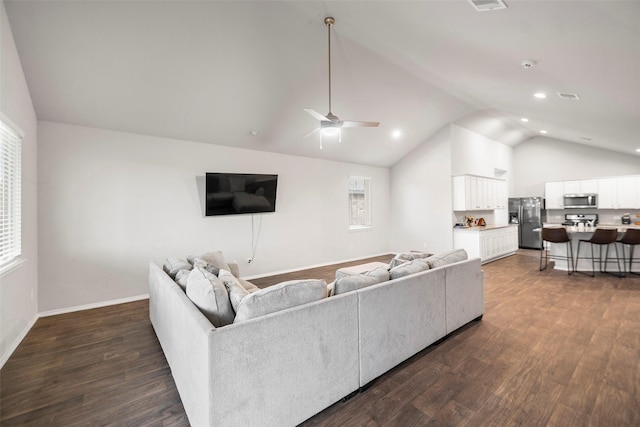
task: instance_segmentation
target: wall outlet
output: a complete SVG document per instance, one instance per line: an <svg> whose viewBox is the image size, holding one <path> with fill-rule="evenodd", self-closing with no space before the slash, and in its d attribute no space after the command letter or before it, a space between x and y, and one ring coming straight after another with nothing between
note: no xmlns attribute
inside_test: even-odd
<svg viewBox="0 0 640 427"><path fill-rule="evenodd" d="M247 264L251 264L252 263L252 259L247 259Z"/></svg>

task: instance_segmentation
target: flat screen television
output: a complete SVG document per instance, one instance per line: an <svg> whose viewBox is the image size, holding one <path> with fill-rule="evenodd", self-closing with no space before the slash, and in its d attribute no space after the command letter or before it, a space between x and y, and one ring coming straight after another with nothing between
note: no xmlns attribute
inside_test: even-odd
<svg viewBox="0 0 640 427"><path fill-rule="evenodd" d="M276 196L278 175L234 173L206 173L205 194L205 206L206 216L274 212L276 208Z"/></svg>

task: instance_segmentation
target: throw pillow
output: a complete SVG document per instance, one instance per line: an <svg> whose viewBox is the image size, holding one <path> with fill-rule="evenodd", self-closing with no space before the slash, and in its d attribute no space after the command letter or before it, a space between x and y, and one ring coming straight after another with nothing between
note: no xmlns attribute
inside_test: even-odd
<svg viewBox="0 0 640 427"><path fill-rule="evenodd" d="M187 280L186 293L190 299L210 321L216 327L220 327L232 323L234 318L234 314L225 285L215 276L202 268L196 267L191 272Z"/></svg>
<svg viewBox="0 0 640 427"><path fill-rule="evenodd" d="M238 307L234 323L240 322L293 307L322 299L327 297L327 286L325 280L318 280L310 279L308 280L298 280L288 281L259 290L250 294L243 298Z"/></svg>
<svg viewBox="0 0 640 427"><path fill-rule="evenodd" d="M198 257L192 259L193 263L194 266L203 268L212 274L218 276L220 269L214 265L209 263L202 258Z"/></svg>
<svg viewBox="0 0 640 427"><path fill-rule="evenodd" d="M380 267L368 272L356 275L346 276L336 280L334 283L333 291L333 295L336 295L360 289L380 283L384 282L389 280L389 271L383 267Z"/></svg>
<svg viewBox="0 0 640 427"><path fill-rule="evenodd" d="M200 259L207 263L212 265L220 269L224 269L231 272L229 265L227 264L221 251L215 251L199 255L192 255L187 257L187 261L194 265L196 264L196 259Z"/></svg>
<svg viewBox="0 0 640 427"><path fill-rule="evenodd" d="M389 272L391 279L395 279L430 269L428 262L427 264L426 259L417 259L415 260L406 262L396 267L392 268Z"/></svg>
<svg viewBox="0 0 640 427"><path fill-rule="evenodd" d="M219 274L218 278L220 279L227 289L229 295L229 299L233 308L236 313L238 308L238 307L243 298L250 294L249 293L235 276L226 270L222 269Z"/></svg>
<svg viewBox="0 0 640 427"><path fill-rule="evenodd" d="M426 258L433 255L429 253L412 251L413 252L404 252L396 254L389 264L389 270L405 262L410 261L417 259Z"/></svg>
<svg viewBox="0 0 640 427"><path fill-rule="evenodd" d="M186 287L188 279L189 276L192 270L188 269L181 269L176 273L175 278L176 283L184 290L182 291L186 291Z"/></svg>
<svg viewBox="0 0 640 427"><path fill-rule="evenodd" d="M464 249L457 249L450 251L439 254L433 255L425 259L431 269L457 262L467 260L468 256Z"/></svg>
<svg viewBox="0 0 640 427"><path fill-rule="evenodd" d="M183 269L188 269L188 270L192 269L192 265L186 261L182 259L170 257L165 262L163 265L163 269L171 278L175 280L176 273Z"/></svg>

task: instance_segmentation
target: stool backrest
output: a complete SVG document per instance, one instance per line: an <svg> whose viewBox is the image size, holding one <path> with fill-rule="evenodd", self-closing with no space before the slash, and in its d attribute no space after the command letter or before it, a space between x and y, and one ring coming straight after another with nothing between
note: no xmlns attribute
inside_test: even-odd
<svg viewBox="0 0 640 427"><path fill-rule="evenodd" d="M607 244L615 242L617 238L617 229L607 229L597 228L592 236L589 240L591 243L600 244Z"/></svg>
<svg viewBox="0 0 640 427"><path fill-rule="evenodd" d="M623 244L627 244L634 245L640 244L640 229L631 229L631 228L626 230L623 236L620 240Z"/></svg>
<svg viewBox="0 0 640 427"><path fill-rule="evenodd" d="M565 228L557 227L552 228L542 228L541 235L543 241L547 241L553 243L564 243L569 241L569 237L567 233Z"/></svg>

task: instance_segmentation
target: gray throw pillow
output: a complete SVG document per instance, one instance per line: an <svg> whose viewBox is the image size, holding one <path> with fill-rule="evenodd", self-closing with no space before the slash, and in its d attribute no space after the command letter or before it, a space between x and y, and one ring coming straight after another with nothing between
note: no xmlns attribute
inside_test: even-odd
<svg viewBox="0 0 640 427"><path fill-rule="evenodd" d="M189 275L190 275L191 271L190 269L181 269L176 273L175 278L176 283L184 290L182 291L186 291L186 287Z"/></svg>
<svg viewBox="0 0 640 427"><path fill-rule="evenodd" d="M431 256L425 259L431 269L444 266L450 264L461 261L468 260L468 255L464 249L454 249L454 250L434 255Z"/></svg>
<svg viewBox="0 0 640 427"><path fill-rule="evenodd" d="M295 280L285 282L256 291L243 298L238 307L234 323L245 321L250 319L322 299L327 297L327 286L325 280L319 280L312 279L308 280Z"/></svg>
<svg viewBox="0 0 640 427"><path fill-rule="evenodd" d="M221 251L215 251L199 255L192 255L187 257L187 261L195 266L196 259L200 259L207 263L212 265L220 269L224 269L231 272L229 265L227 264Z"/></svg>
<svg viewBox="0 0 640 427"><path fill-rule="evenodd" d="M220 279L227 289L229 295L229 299L234 310L236 312L240 303L249 293L235 276L226 270L222 269L219 274L218 278Z"/></svg>
<svg viewBox="0 0 640 427"><path fill-rule="evenodd" d="M389 271L383 267L379 267L371 271L365 273L343 277L336 280L333 287L333 295L336 295L360 289L380 283L384 282L389 280Z"/></svg>
<svg viewBox="0 0 640 427"><path fill-rule="evenodd" d="M390 277L392 280L398 278L424 271L428 270L430 268L428 262L427 264L426 259L418 259L406 262L400 265L393 268L389 271Z"/></svg>
<svg viewBox="0 0 640 427"><path fill-rule="evenodd" d="M190 299L210 321L215 327L219 327L227 325L233 322L234 314L225 285L217 277L200 267L196 267L191 272L187 280L186 293Z"/></svg>
<svg viewBox="0 0 640 427"><path fill-rule="evenodd" d="M426 258L433 254L422 252L413 251L411 252L404 252L396 254L389 264L389 270L405 262L410 261L417 259Z"/></svg>
<svg viewBox="0 0 640 427"><path fill-rule="evenodd" d="M185 260L173 257L169 257L163 265L163 269L171 278L175 280L176 275L179 270L186 269L190 270L193 268L191 264Z"/></svg>

